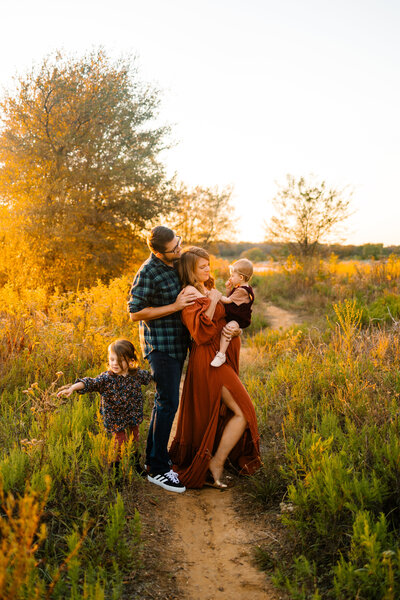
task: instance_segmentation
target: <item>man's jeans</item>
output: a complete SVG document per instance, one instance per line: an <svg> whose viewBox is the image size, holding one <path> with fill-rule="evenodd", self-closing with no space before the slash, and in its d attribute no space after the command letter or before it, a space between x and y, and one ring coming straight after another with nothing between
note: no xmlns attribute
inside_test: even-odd
<svg viewBox="0 0 400 600"><path fill-rule="evenodd" d="M151 474L159 474L168 472L171 467L170 461L167 449L170 433L179 402L179 388L183 364L183 362L166 354L166 353L154 350L147 357L151 368L156 385L155 401L148 433L146 452L146 463L150 468Z"/></svg>

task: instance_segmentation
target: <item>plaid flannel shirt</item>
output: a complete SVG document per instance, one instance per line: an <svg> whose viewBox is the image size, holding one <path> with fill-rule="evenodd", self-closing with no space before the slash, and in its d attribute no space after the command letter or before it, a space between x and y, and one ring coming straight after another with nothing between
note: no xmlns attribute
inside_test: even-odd
<svg viewBox="0 0 400 600"><path fill-rule="evenodd" d="M135 276L130 293L131 298L128 304L129 312L134 313L148 307L159 307L174 303L181 289L181 285L177 272L173 267L169 267L152 253L149 258L143 264ZM186 358L189 341L189 334L181 319L180 311L149 321L139 321L140 346L144 357L148 356L153 350L158 350L182 361Z"/></svg>

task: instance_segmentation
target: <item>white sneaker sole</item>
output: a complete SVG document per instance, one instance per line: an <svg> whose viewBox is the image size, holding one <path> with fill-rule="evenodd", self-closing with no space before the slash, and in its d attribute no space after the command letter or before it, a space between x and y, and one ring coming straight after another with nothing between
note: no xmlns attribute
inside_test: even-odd
<svg viewBox="0 0 400 600"><path fill-rule="evenodd" d="M147 480L152 483L159 486L168 491L179 493L182 493L186 491L186 490L185 486L179 487L179 488L172 486L169 482L168 484L168 480L164 475L156 476L147 475ZM157 479L158 476L160 479Z"/></svg>

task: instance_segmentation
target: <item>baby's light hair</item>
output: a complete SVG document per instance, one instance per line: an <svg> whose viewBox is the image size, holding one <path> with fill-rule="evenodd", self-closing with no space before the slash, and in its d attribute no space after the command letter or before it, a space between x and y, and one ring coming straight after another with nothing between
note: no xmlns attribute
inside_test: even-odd
<svg viewBox="0 0 400 600"><path fill-rule="evenodd" d="M253 265L251 261L245 258L243 258L236 261L229 266L231 272L233 271L243 276L246 282L250 280L253 274Z"/></svg>

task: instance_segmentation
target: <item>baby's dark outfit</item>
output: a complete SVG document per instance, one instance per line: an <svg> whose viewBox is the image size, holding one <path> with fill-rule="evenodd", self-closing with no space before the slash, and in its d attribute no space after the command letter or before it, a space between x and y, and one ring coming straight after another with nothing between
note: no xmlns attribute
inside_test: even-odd
<svg viewBox="0 0 400 600"><path fill-rule="evenodd" d="M229 304L225 304L226 316L227 321L233 320L237 322L242 329L247 327L251 324L252 305L254 301L254 292L251 286L247 285L243 285L233 289L227 296L233 300L233 302ZM247 294L245 295L242 290Z"/></svg>

